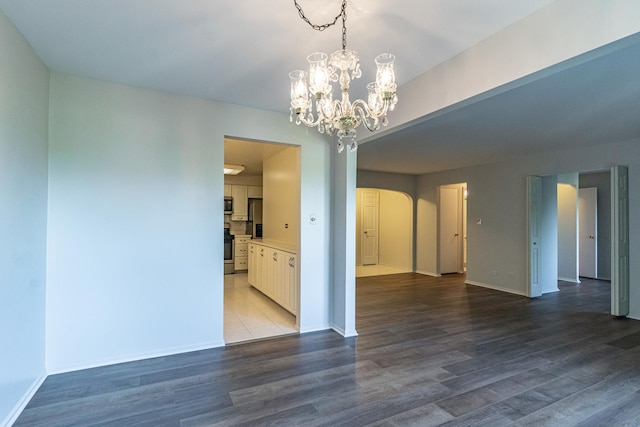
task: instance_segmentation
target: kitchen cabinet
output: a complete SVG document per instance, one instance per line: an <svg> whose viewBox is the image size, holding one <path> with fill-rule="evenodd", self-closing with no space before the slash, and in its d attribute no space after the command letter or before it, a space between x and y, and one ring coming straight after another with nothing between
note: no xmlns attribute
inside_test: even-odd
<svg viewBox="0 0 640 427"><path fill-rule="evenodd" d="M248 221L248 199L247 186L239 185L232 185L231 188L233 203L233 212L231 216L232 221Z"/></svg>
<svg viewBox="0 0 640 427"><path fill-rule="evenodd" d="M277 303L292 314L297 315L298 283L297 258L295 253L277 248L271 247L262 243L254 242L249 244L248 263L248 278L249 284Z"/></svg>
<svg viewBox="0 0 640 427"><path fill-rule="evenodd" d="M250 284L255 283L256 265L256 261L257 249L255 244L249 241L248 246L248 258L247 262L248 272L248 281Z"/></svg>
<svg viewBox="0 0 640 427"><path fill-rule="evenodd" d="M234 240L234 267L235 271L244 271L248 270L248 244L251 239L251 235L235 235Z"/></svg>
<svg viewBox="0 0 640 427"><path fill-rule="evenodd" d="M257 247L256 267L256 271L254 276L257 289L261 291L262 293L267 294L267 279L265 275L267 263L266 264L267 258L265 258L266 252L266 248L259 245Z"/></svg>
<svg viewBox="0 0 640 427"><path fill-rule="evenodd" d="M253 198L262 199L263 197L263 187L259 186L248 186L247 189L248 194L248 198Z"/></svg>
<svg viewBox="0 0 640 427"><path fill-rule="evenodd" d="M296 313L297 291L298 293L297 282L296 255L291 253L281 252L282 259L280 263L281 296L280 294L281 305L288 311L292 313Z"/></svg>
<svg viewBox="0 0 640 427"><path fill-rule="evenodd" d="M245 221L249 220L248 198L262 199L262 186L225 185L225 197L228 197L227 192L233 201L233 211L231 215L231 221Z"/></svg>
<svg viewBox="0 0 640 427"><path fill-rule="evenodd" d="M231 185L225 184L224 187L224 197L232 197L232 190Z"/></svg>
<svg viewBox="0 0 640 427"><path fill-rule="evenodd" d="M280 282L281 258L280 252L269 247L269 258L267 269L267 273L266 290L269 297L281 305L281 287L279 286Z"/></svg>

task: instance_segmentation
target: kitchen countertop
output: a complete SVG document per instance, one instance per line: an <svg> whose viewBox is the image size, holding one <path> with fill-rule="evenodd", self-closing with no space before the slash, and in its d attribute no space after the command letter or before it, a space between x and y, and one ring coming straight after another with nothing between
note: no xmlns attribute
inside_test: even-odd
<svg viewBox="0 0 640 427"><path fill-rule="evenodd" d="M275 249L283 250L289 252L296 254L297 252L295 246L285 243L277 241L261 239L252 239L249 243L254 243L269 247Z"/></svg>

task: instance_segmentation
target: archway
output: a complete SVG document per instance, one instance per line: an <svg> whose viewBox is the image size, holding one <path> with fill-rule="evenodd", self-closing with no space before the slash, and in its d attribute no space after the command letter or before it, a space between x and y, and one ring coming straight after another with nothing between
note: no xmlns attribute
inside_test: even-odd
<svg viewBox="0 0 640 427"><path fill-rule="evenodd" d="M391 274L413 271L414 247L413 243L414 237L413 200L408 194L397 191L369 188L357 188L356 193L356 277L371 275Z"/></svg>

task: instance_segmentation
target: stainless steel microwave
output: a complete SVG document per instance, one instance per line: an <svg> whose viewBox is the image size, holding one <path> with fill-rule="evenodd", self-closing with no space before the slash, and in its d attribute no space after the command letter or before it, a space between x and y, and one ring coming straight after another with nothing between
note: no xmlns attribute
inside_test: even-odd
<svg viewBox="0 0 640 427"><path fill-rule="evenodd" d="M225 197L224 200L224 213L227 214L232 214L233 212L233 199L230 197Z"/></svg>

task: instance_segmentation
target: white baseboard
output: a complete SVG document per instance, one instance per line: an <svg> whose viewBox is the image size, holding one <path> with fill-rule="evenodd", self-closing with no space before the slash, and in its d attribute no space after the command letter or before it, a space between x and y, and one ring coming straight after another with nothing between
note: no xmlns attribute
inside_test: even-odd
<svg viewBox="0 0 640 427"><path fill-rule="evenodd" d="M356 330L354 329L350 331L346 331L342 328L335 326L333 326L332 329L341 335L346 338L358 336L358 334Z"/></svg>
<svg viewBox="0 0 640 427"><path fill-rule="evenodd" d="M434 277L440 277L442 276L436 273L423 271L417 270L415 272L419 274L421 274Z"/></svg>
<svg viewBox="0 0 640 427"><path fill-rule="evenodd" d="M40 377L36 378L22 397L14 407L0 424L0 426L9 427L14 423L45 380L48 376L46 374L42 374Z"/></svg>
<svg viewBox="0 0 640 427"><path fill-rule="evenodd" d="M199 345L180 347L169 348L155 352L141 354L133 356L103 360L81 365L78 365L48 369L48 375L70 372L87 369L123 363L131 362L159 357L169 356L177 354L211 349L213 348L224 347L225 344L223 340L200 344Z"/></svg>
<svg viewBox="0 0 640 427"><path fill-rule="evenodd" d="M466 280L465 283L471 285L500 291L517 295L523 296L527 296L526 292L516 290L502 287L484 283Z"/></svg>
<svg viewBox="0 0 640 427"><path fill-rule="evenodd" d="M558 277L558 281L564 281L572 283L576 283L578 284L582 282L578 279L572 278L561 277Z"/></svg>
<svg viewBox="0 0 640 427"><path fill-rule="evenodd" d="M303 328L300 328L299 331L300 334L313 332L324 331L332 329L331 326L327 325L323 325L321 326L315 326Z"/></svg>
<svg viewBox="0 0 640 427"><path fill-rule="evenodd" d="M405 271L406 272L412 272L412 268L411 267L407 268L406 266L401 266L390 264L380 263L379 265Z"/></svg>

